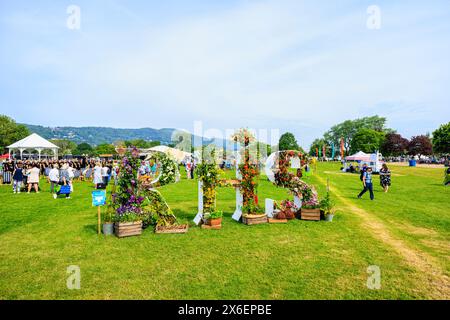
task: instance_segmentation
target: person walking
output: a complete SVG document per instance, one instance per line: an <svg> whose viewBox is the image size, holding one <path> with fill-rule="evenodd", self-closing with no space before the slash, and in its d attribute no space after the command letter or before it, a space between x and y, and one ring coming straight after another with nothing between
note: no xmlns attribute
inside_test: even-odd
<svg viewBox="0 0 450 320"><path fill-rule="evenodd" d="M358 200L359 199L368 191L369 191L371 200L374 200L372 173L372 168L370 167L368 167L364 173L363 176L363 184L364 188L360 193L358 196Z"/></svg>
<svg viewBox="0 0 450 320"><path fill-rule="evenodd" d="M93 169L93 182L95 186L96 189L100 189L98 188L103 184L102 167L100 162L97 162L94 168Z"/></svg>
<svg viewBox="0 0 450 320"><path fill-rule="evenodd" d="M21 191L22 184L24 175L23 172L23 167L21 163L20 162L15 170L14 169L13 176L13 193L20 193Z"/></svg>
<svg viewBox="0 0 450 320"><path fill-rule="evenodd" d="M384 163L380 171L380 184L383 189L385 193L387 193L391 184L391 173L386 164Z"/></svg>

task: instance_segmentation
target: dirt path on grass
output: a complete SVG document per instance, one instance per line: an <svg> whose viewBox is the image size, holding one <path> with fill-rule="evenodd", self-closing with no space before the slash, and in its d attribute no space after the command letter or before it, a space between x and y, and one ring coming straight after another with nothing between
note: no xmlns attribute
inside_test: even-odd
<svg viewBox="0 0 450 320"><path fill-rule="evenodd" d="M419 271L424 282L432 299L450 299L450 279L445 273L433 257L422 251L408 246L405 242L397 238L391 233L383 222L365 210L360 208L350 201L342 196L334 187L330 186L336 196L351 212L355 214L363 220L364 225L373 236L393 248L410 266ZM327 184L323 178L317 175L315 176L323 185Z"/></svg>

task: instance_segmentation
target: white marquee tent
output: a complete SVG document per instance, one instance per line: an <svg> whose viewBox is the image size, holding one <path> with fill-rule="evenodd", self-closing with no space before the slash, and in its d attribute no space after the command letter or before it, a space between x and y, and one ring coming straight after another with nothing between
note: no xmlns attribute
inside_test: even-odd
<svg viewBox="0 0 450 320"><path fill-rule="evenodd" d="M9 154L15 151L19 151L22 160L24 151L37 151L40 160L42 151L47 150L52 150L54 158L57 158L58 152L59 147L45 139L35 133L34 133L29 136L7 147L9 150Z"/></svg>
<svg viewBox="0 0 450 320"><path fill-rule="evenodd" d="M173 157L178 163L182 162L185 158L193 156L192 155L192 153L182 151L177 149L162 145L159 146L156 146L146 150L142 150L143 155L144 154L150 154L153 152L161 152L169 155Z"/></svg>

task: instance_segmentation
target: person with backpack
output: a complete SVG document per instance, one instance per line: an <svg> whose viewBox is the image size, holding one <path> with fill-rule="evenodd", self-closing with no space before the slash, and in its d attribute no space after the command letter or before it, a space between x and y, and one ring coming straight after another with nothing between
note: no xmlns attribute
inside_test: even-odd
<svg viewBox="0 0 450 320"><path fill-rule="evenodd" d="M63 194L65 194L66 198L66 199L70 199L70 190L71 192L70 184L70 180L69 173L67 169L66 165L63 165L61 170L60 173L60 179L59 184L61 185L60 190L53 194L54 199L56 199L58 195Z"/></svg>
<svg viewBox="0 0 450 320"><path fill-rule="evenodd" d="M372 173L372 168L370 167L369 166L363 174L363 178L362 179L364 188L360 193L358 196L358 200L359 199L368 191L369 191L371 200L374 200L373 186Z"/></svg>

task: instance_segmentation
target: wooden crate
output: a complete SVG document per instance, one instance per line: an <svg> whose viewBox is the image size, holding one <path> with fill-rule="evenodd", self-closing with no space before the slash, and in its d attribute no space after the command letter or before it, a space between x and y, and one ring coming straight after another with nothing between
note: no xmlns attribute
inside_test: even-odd
<svg viewBox="0 0 450 320"><path fill-rule="evenodd" d="M273 219L269 218L268 221L269 223L278 224L282 223L286 223L289 221L286 219Z"/></svg>
<svg viewBox="0 0 450 320"><path fill-rule="evenodd" d="M137 222L121 223L117 223L114 225L115 235L120 238L131 236L141 235L142 233L142 220Z"/></svg>
<svg viewBox="0 0 450 320"><path fill-rule="evenodd" d="M320 209L303 209L302 207L300 215L302 220L316 221L320 221L321 217L321 213Z"/></svg>
<svg viewBox="0 0 450 320"><path fill-rule="evenodd" d="M212 226L204 224L200 227L203 229L213 230L217 230L221 229L221 225L216 225Z"/></svg>
<svg viewBox="0 0 450 320"><path fill-rule="evenodd" d="M247 225L254 225L259 224L268 223L268 219L266 215L245 215L247 216L242 216L242 222Z"/></svg>
<svg viewBox="0 0 450 320"><path fill-rule="evenodd" d="M187 233L188 229L188 225L186 223L185 225L167 226L156 226L155 231L155 233L162 234L180 234Z"/></svg>

